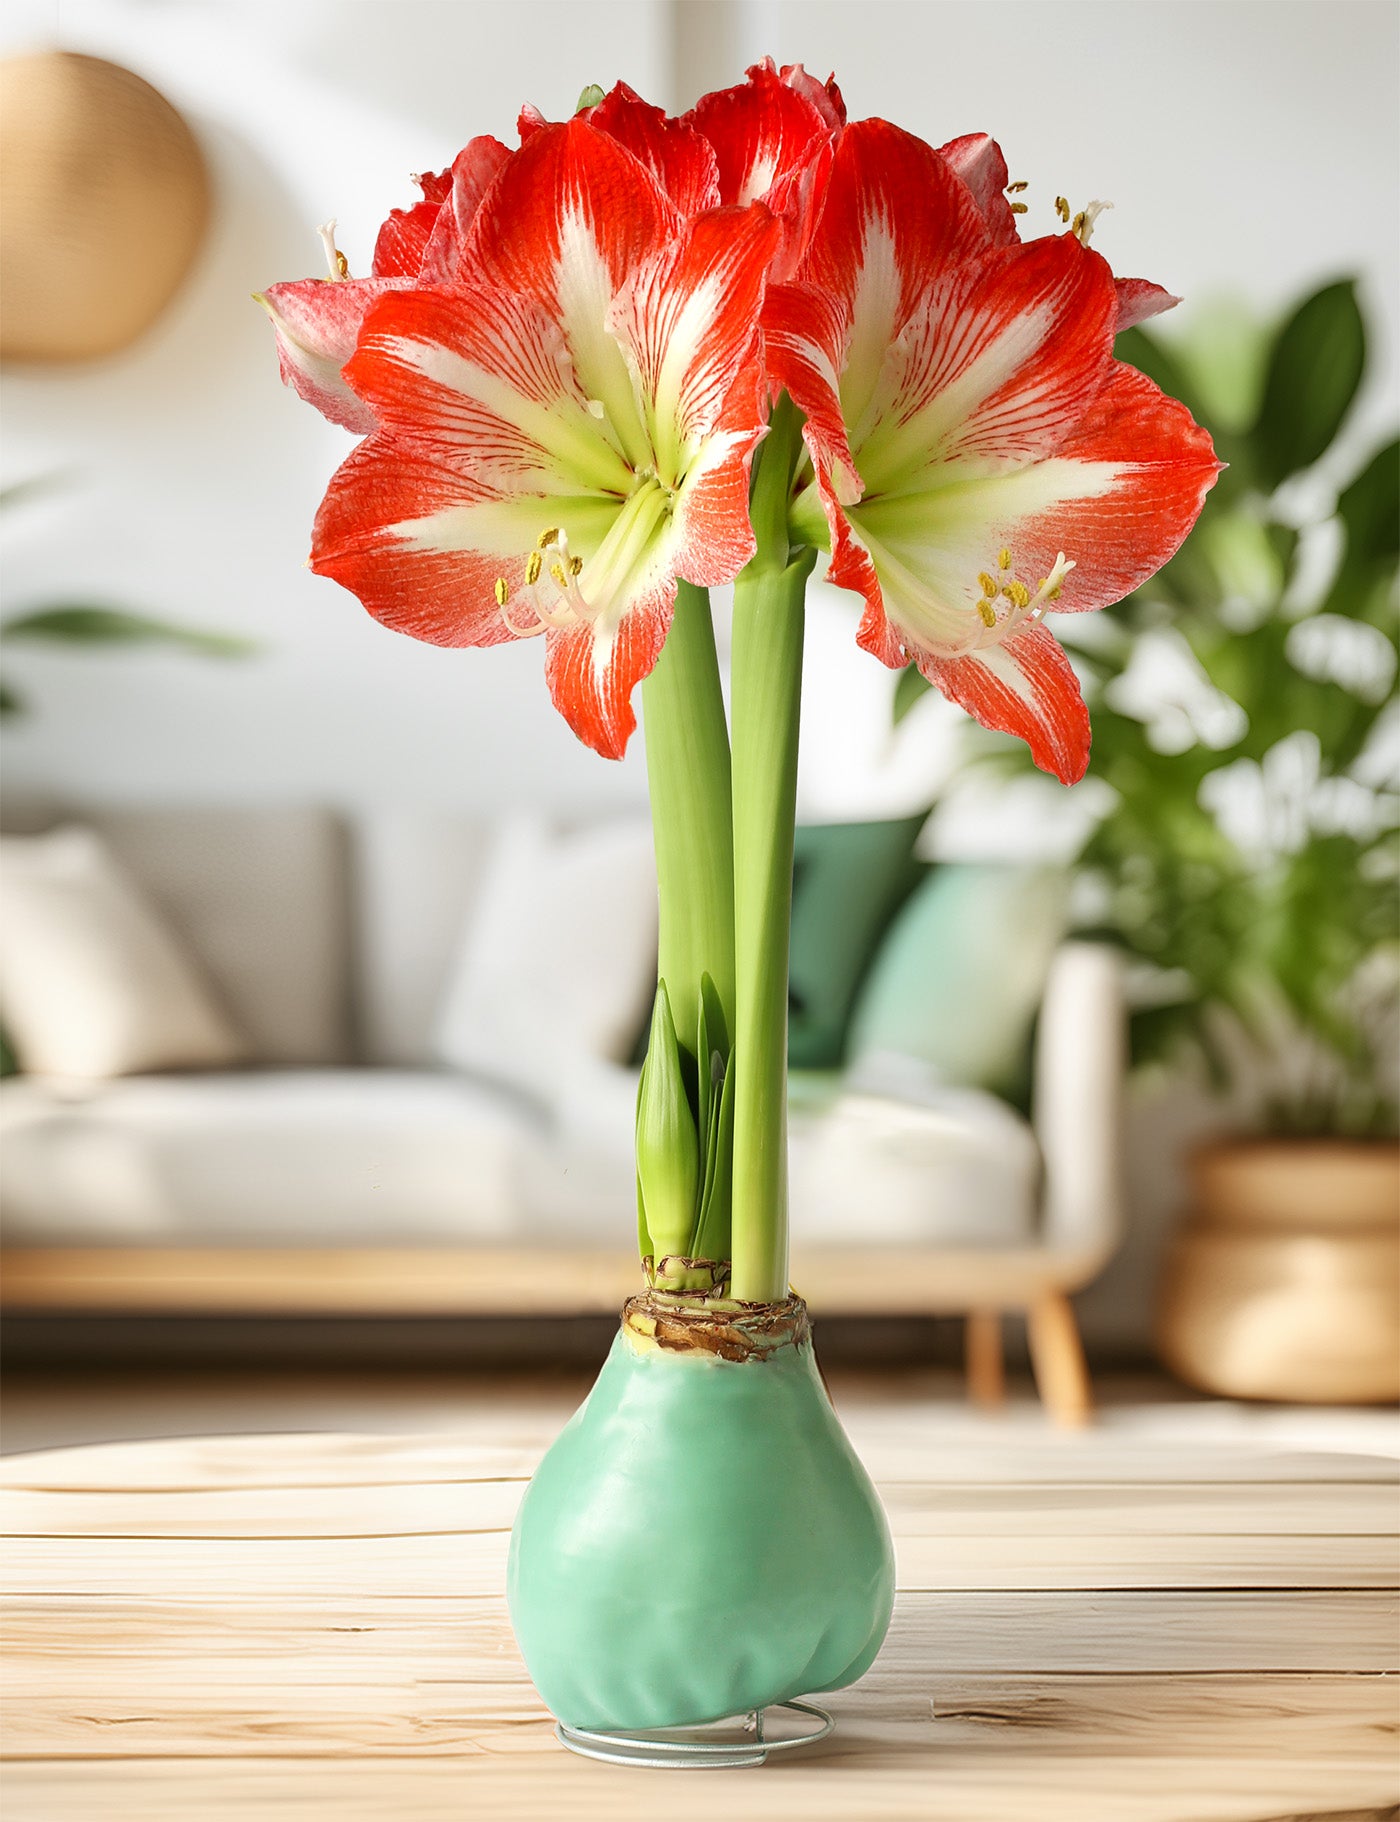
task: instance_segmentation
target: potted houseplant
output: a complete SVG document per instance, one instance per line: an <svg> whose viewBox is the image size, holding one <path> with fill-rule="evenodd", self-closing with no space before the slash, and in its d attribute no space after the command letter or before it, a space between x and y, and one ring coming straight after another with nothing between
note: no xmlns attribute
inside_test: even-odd
<svg viewBox="0 0 1400 1822"><path fill-rule="evenodd" d="M625 87L587 90L567 122L523 111L518 149L478 138L380 231L371 277L354 280L327 230L328 277L273 286L266 295L286 380L363 440L334 477L313 529L312 568L350 588L385 625L438 644L487 646L539 636L552 698L584 744L613 759L628 745L641 686L661 904L659 982L637 1112L637 1218L644 1281L593 1392L536 1472L514 1529L511 1612L530 1673L562 1723L595 1735L701 1723L852 1681L874 1659L889 1619L893 1571L884 1514L820 1386L804 1307L788 1286L785 1132L787 975L804 589L819 552L866 604L858 644L890 667L910 663L983 722L1015 732L1066 783L1084 771L1090 727L1078 684L1044 614L1105 607L1176 552L1218 470L1208 436L1154 384L1112 358L1114 330L1174 301L1146 281L1116 279L1089 242L1095 206L1022 243L1023 191L985 135L933 148L879 119L849 123L836 85L768 62L673 120ZM706 587L733 581L732 712L726 717Z"/></svg>
<svg viewBox="0 0 1400 1822"><path fill-rule="evenodd" d="M1396 1152L1397 810L1395 763L1400 446L1393 440L1359 461L1335 447L1363 376L1367 336L1352 282L1333 283L1301 301L1272 332L1223 307L1171 342L1138 328L1120 339L1117 352L1189 402L1230 463L1187 546L1148 583L1102 617L1077 654L1088 677L1096 736L1089 774L1111 789L1082 853L1085 925L1122 944L1136 963L1135 1058L1157 1064L1191 1053L1227 1100L1241 1128L1196 1150L1188 1163L1194 1210L1169 1250L1159 1294L1158 1341L1166 1364L1197 1386L1230 1395L1332 1401L1400 1396L1400 1153Z"/></svg>

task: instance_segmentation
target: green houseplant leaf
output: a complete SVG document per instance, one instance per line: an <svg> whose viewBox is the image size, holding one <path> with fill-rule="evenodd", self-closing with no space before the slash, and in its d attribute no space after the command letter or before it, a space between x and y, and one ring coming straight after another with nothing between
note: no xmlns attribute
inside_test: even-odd
<svg viewBox="0 0 1400 1822"><path fill-rule="evenodd" d="M163 645L208 656L235 658L251 655L257 648L255 642L240 636L187 627L123 610L85 604L59 604L14 617L0 626L0 636L7 640L75 646L116 646Z"/></svg>
<svg viewBox="0 0 1400 1822"><path fill-rule="evenodd" d="M1255 463L1263 484L1271 488L1317 461L1332 443L1357 393L1366 362L1366 334L1352 279L1328 285L1303 302L1280 330L1270 357L1260 411L1250 437Z"/></svg>

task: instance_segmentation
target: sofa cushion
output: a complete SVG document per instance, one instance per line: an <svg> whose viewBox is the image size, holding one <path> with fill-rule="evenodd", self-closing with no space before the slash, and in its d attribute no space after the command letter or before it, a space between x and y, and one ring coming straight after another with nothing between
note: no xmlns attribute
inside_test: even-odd
<svg viewBox="0 0 1400 1822"><path fill-rule="evenodd" d="M997 1097L978 1090L948 1088L910 1075L897 1082L847 1080L826 1106L811 1100L790 1122L792 1233L805 1242L992 1247L1032 1243L1037 1233L1042 1174L1040 1154L1028 1122Z"/></svg>
<svg viewBox="0 0 1400 1822"><path fill-rule="evenodd" d="M905 903L890 928L861 989L851 1021L846 1058L854 1070L893 1059L918 1063L927 1075L952 1087L977 1087L1022 1103L1027 1090L1032 1029L1052 960L1066 925L1068 878L1061 869L953 863L936 866Z"/></svg>
<svg viewBox="0 0 1400 1822"><path fill-rule="evenodd" d="M244 807L216 806L98 809L89 818L197 958L259 1061L283 1065L334 1064L351 1060L347 835L335 813L311 806Z"/></svg>
<svg viewBox="0 0 1400 1822"><path fill-rule="evenodd" d="M643 1011L654 995L657 945L657 893L650 827L645 819L625 819L556 834L538 819L520 816L502 825L478 899L469 914L440 1018L437 1045L441 1060L517 1088L550 1109L576 1058L627 1061Z"/></svg>
<svg viewBox="0 0 1400 1822"><path fill-rule="evenodd" d="M8 1244L44 1244L116 1241L275 1244L511 1239L519 1233L521 1152L541 1142L525 1111L509 1098L444 1074L357 1070L127 1078L87 1090L21 1078L0 1084L0 1192Z"/></svg>
<svg viewBox="0 0 1400 1822"><path fill-rule="evenodd" d="M789 979L789 1058L793 1067L822 1070L842 1062L849 1018L857 990L889 922L919 880L921 868L914 858L914 844L927 818L923 813L910 818L849 824L804 825L796 829Z"/></svg>
<svg viewBox="0 0 1400 1822"><path fill-rule="evenodd" d="M434 1038L465 922L477 897L495 834L494 821L449 810L395 808L370 812L357 824L354 847L356 918L356 1004L360 1055L370 1064L426 1067L435 1060Z"/></svg>
<svg viewBox="0 0 1400 1822"><path fill-rule="evenodd" d="M225 1066L246 1056L247 1047L184 947L93 831L72 825L34 836L9 836L0 841L0 1014L24 1069L42 1075L102 1078L156 1068Z"/></svg>

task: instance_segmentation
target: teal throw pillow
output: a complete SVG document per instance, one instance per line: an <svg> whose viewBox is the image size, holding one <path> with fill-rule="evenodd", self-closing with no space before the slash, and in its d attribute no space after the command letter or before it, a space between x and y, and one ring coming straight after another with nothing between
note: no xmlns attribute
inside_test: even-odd
<svg viewBox="0 0 1400 1822"><path fill-rule="evenodd" d="M878 952L852 1014L847 1053L852 1069L880 1058L910 1059L928 1066L939 1080L953 1086L982 1088L1018 1101L1024 1089L1032 1030L1054 953L1066 932L1068 877L1058 869L948 862L933 868L898 914Z"/></svg>
<svg viewBox="0 0 1400 1822"><path fill-rule="evenodd" d="M835 1068L843 1059L851 1010L867 970L892 919L925 870L913 858L914 845L927 817L923 813L910 818L849 824L807 825L796 830L789 997L789 1059L795 1069Z"/></svg>

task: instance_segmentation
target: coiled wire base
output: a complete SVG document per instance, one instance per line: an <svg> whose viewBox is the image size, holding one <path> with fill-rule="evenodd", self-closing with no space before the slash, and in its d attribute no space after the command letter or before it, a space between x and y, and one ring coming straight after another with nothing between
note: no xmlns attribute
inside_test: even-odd
<svg viewBox="0 0 1400 1822"><path fill-rule="evenodd" d="M575 1753L612 1764L670 1769L732 1769L762 1766L772 1753L807 1747L827 1737L835 1728L831 1714L814 1704L795 1700L773 1705L773 1710L792 1712L818 1724L796 1736L772 1738L765 1733L765 1710L753 1711L742 1722L743 1731L752 1738L696 1738L707 1730L699 1727L629 1732L592 1730L557 1722L555 1732L560 1742ZM733 1736L733 1721L709 1724L713 1728L727 1728Z"/></svg>

